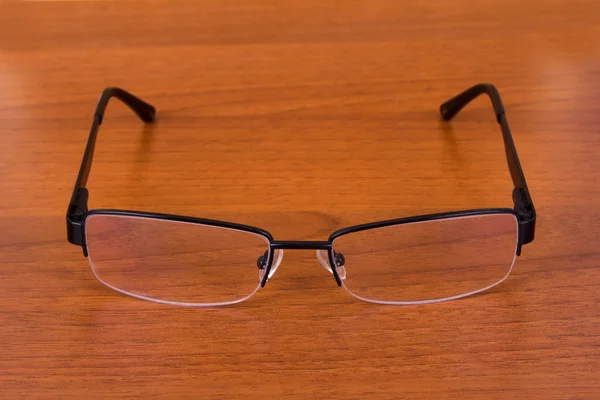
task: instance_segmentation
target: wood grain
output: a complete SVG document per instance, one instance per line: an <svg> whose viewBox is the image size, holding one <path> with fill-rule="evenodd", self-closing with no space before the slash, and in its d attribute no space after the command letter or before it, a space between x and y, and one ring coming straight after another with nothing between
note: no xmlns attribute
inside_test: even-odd
<svg viewBox="0 0 600 400"><path fill-rule="evenodd" d="M594 1L351 1L203 2L0 2L0 398L367 398L492 398L599 399L600 256L597 241L600 231L599 150L600 10ZM163 306L118 295L96 281L80 249L66 242L64 214L88 133L96 98L105 86L119 85L155 105L159 111L157 125L146 129L122 104L111 103L101 130L89 183L91 207L133 209L224 219L264 227L278 239L323 240L336 228L368 221L467 208L511 206L511 184L499 131L487 99L477 100L449 126L439 121L438 104L477 82L493 82L501 92L538 215L537 239L524 249L509 280L491 292L455 302L419 307L378 306L357 301L338 288L312 252L288 251L274 279L245 304L215 310Z"/></svg>

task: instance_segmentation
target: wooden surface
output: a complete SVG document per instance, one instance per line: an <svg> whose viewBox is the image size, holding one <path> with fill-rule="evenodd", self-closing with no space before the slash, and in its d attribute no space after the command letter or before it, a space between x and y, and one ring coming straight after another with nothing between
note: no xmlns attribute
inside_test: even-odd
<svg viewBox="0 0 600 400"><path fill-rule="evenodd" d="M599 8L594 1L338 1L238 2L0 2L0 398L301 398L487 398L600 399L599 325L600 143L600 49ZM473 83L493 82L500 90L538 213L536 242L526 246L509 280L489 293L444 304L408 307L378 306L353 300L318 263L313 251L288 251L276 276L247 303L219 309L176 308L120 296L97 282L80 250L66 242L64 215L88 134L97 97L106 85L123 86L159 108L157 125L146 129L119 101L111 102L101 131L89 184L91 207L134 209L216 218L260 226L282 240L322 240L339 227L375 220L477 207L511 207L511 185L500 134L488 99L477 100L449 126L439 121L437 106Z"/></svg>

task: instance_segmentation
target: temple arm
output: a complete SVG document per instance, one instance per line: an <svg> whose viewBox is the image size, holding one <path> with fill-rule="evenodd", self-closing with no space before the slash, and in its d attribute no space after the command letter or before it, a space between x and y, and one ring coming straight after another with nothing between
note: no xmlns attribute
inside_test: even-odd
<svg viewBox="0 0 600 400"><path fill-rule="evenodd" d="M514 142L507 120L503 104L500 96L496 88L490 84L479 84L470 88L444 103L440 107L440 111L441 115L444 120L450 120L468 104L478 96L485 93L490 97L494 109L496 120L500 125L503 137L505 151L509 169L514 186L513 195L514 209L519 216L520 228L520 233L519 244L525 244L534 240L536 213L527 185Z"/></svg>
<svg viewBox="0 0 600 400"><path fill-rule="evenodd" d="M67 212L67 234L69 242L83 246L83 240L82 223L87 211L87 205L88 193L86 186L90 171L93 157L98 130L103 120L105 110L109 101L112 97L116 97L130 108L145 122L149 123L154 121L156 111L154 107L133 95L119 88L113 87L109 87L104 90L97 104L91 129L82 161Z"/></svg>

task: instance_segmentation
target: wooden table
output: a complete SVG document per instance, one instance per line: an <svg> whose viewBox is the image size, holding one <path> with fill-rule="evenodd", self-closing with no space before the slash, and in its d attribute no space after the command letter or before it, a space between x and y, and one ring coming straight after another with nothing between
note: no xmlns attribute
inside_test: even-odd
<svg viewBox="0 0 600 400"><path fill-rule="evenodd" d="M2 2L0 11L0 398L17 398L315 398L495 398L600 399L599 325L600 127L600 11L594 1L345 1L261 1L241 2ZM248 302L230 307L205 309L164 306L123 296L97 282L79 248L67 244L64 215L90 127L96 99L106 85L122 86L158 107L158 124L146 129L119 101L111 102L100 133L90 182L90 207L133 209L215 218L264 227L278 239L325 240L331 231L353 224L419 214L482 207L512 207L511 185L500 134L488 99L482 97L464 110L450 126L439 121L439 104L475 83L488 81L499 87L538 214L537 238L525 247L508 281L490 292L458 301L426 306L380 306L353 300L318 263L312 251L288 251L276 276Z"/></svg>

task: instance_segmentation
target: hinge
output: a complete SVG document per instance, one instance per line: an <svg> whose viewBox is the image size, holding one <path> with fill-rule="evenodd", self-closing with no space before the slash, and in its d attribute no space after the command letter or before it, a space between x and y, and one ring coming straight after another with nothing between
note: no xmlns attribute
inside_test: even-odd
<svg viewBox="0 0 600 400"><path fill-rule="evenodd" d="M84 254L85 254L83 222L87 213L88 190L85 188L79 188L77 193L68 210L66 219L67 225L67 232L68 242L84 247Z"/></svg>
<svg viewBox="0 0 600 400"><path fill-rule="evenodd" d="M536 214L532 203L531 203L529 195L526 189L522 188L514 188L513 193L514 210L519 215L519 241L518 256L519 254L521 245L532 242L534 238L535 232Z"/></svg>
<svg viewBox="0 0 600 400"><path fill-rule="evenodd" d="M528 198L529 197L524 188L515 188L512 193L514 205L514 209L519 215L524 217L525 219L533 214L533 209L531 204Z"/></svg>

